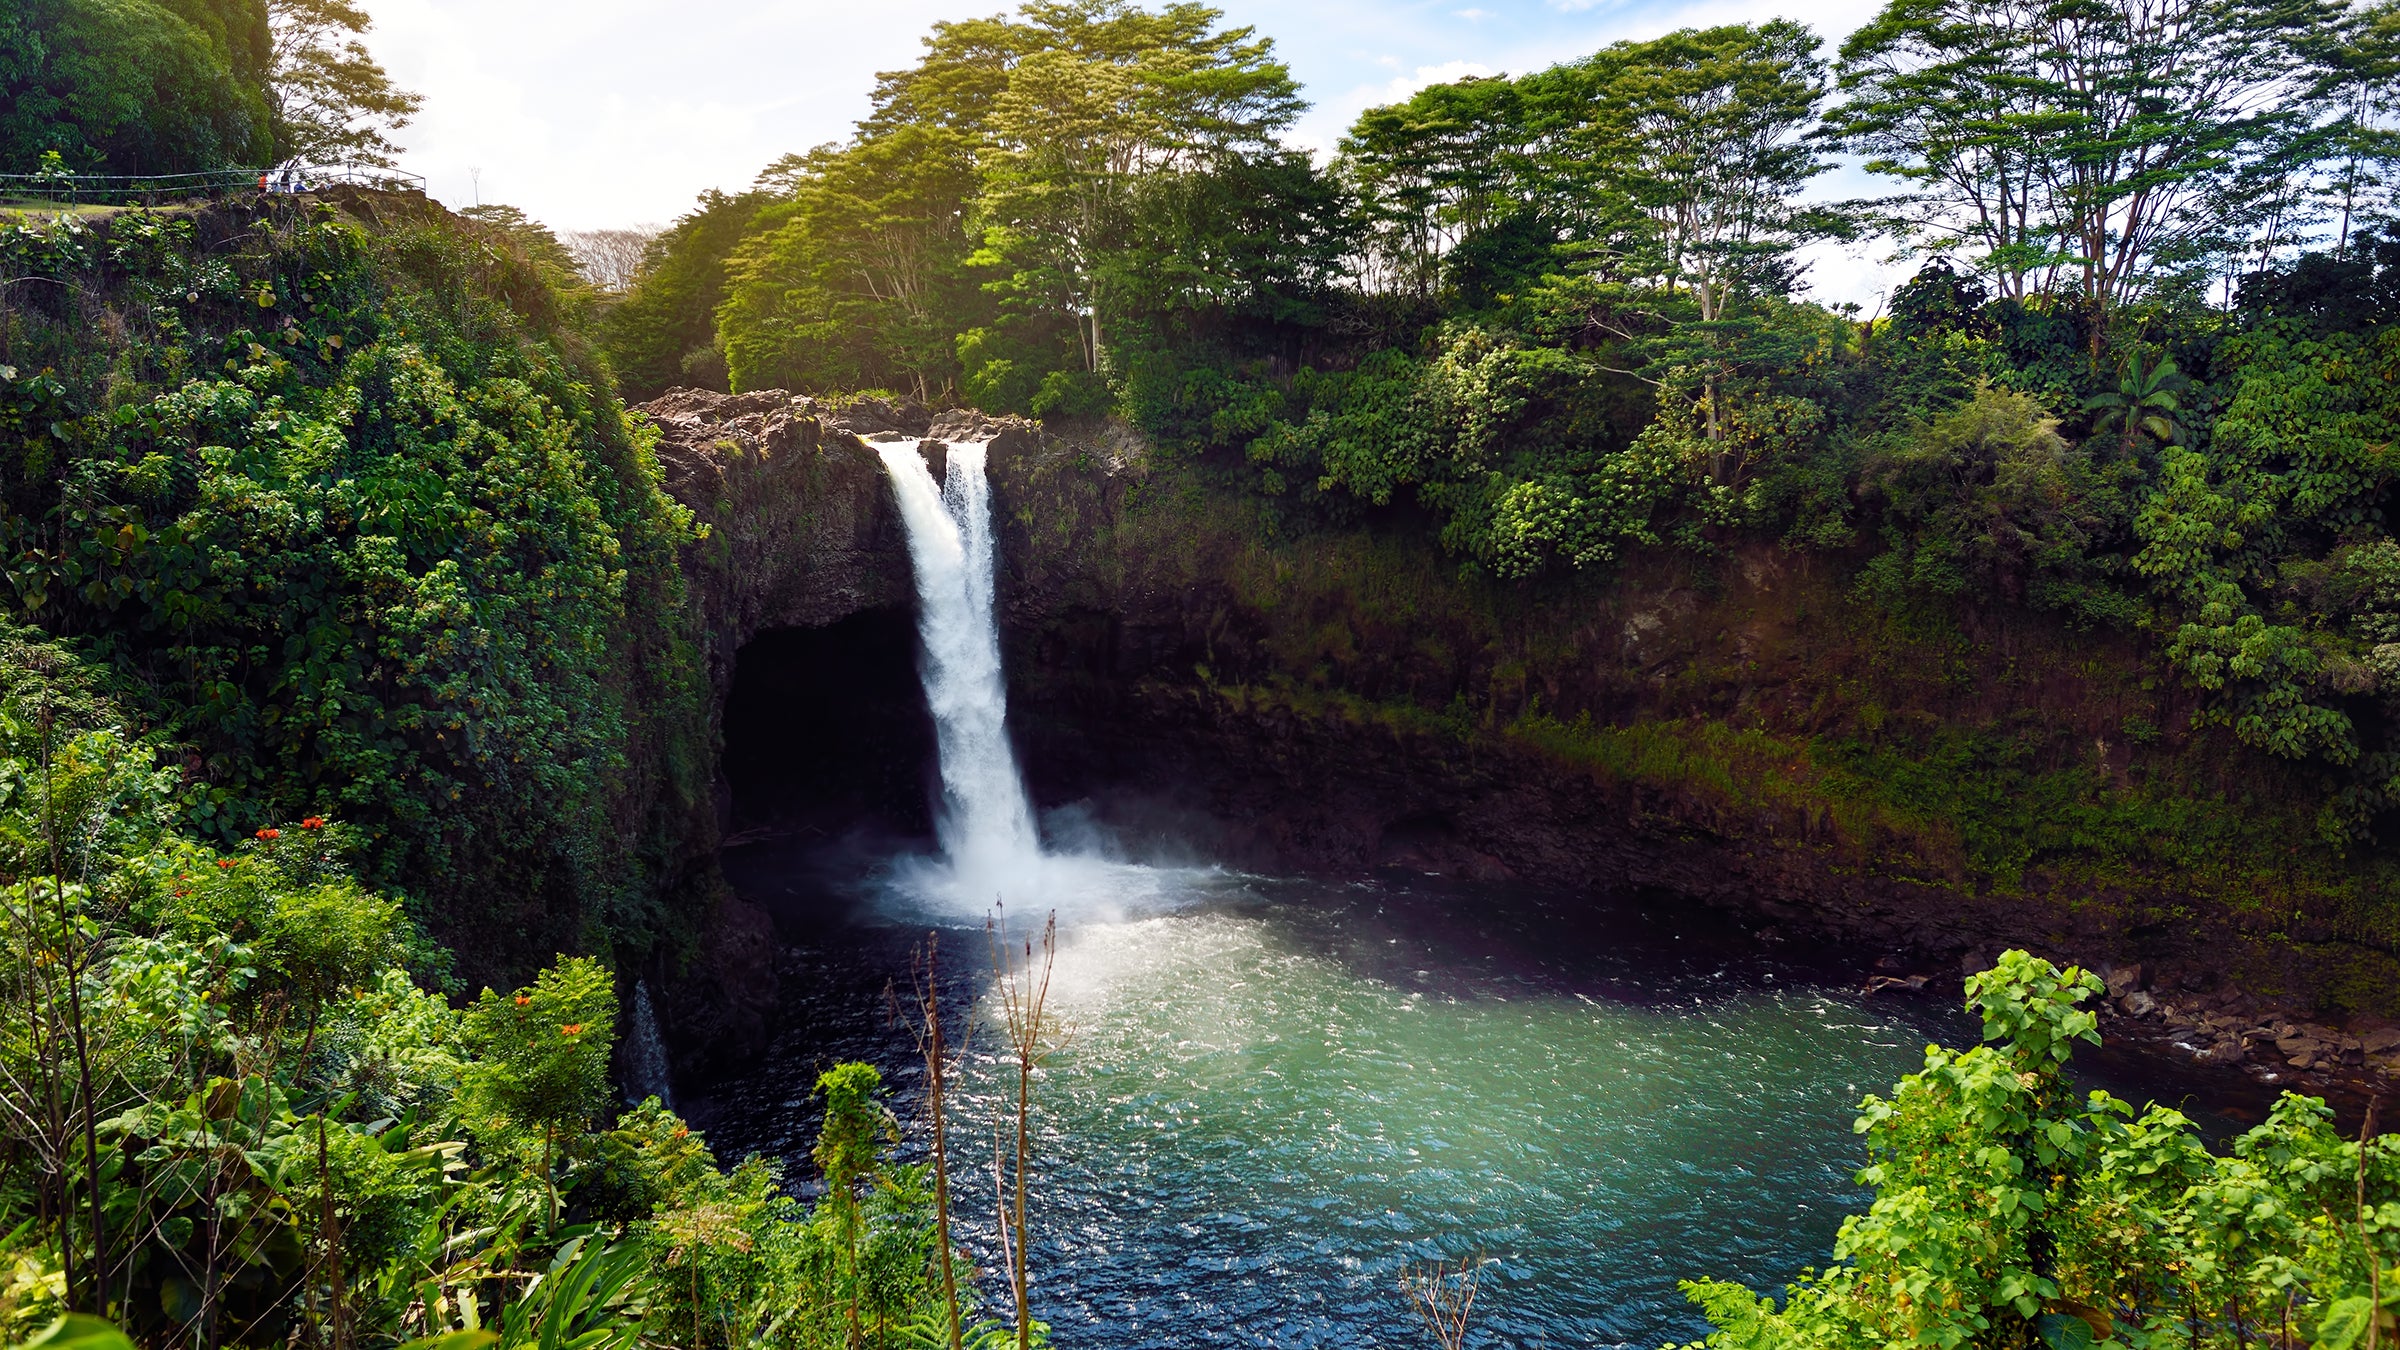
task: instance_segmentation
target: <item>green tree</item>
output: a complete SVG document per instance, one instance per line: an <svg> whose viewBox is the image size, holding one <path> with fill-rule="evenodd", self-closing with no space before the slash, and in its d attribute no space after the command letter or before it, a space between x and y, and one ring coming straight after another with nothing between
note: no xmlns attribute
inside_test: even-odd
<svg viewBox="0 0 2400 1350"><path fill-rule="evenodd" d="M1824 67L1814 54L1819 40L1795 22L1681 31L1649 42L1615 44L1574 69L1589 106L1565 144L1596 182L1593 190L1622 197L1645 227L1599 245L1618 254L1604 270L1653 279L1667 297L1689 296L1692 322L1675 325L1671 348L1652 358L1654 366L1685 369L1696 376L1702 436L1714 448L1728 438L1725 385L1741 366L1760 358L1746 350L1767 334L1755 316L1736 314L1744 297L1781 294L1791 286L1790 251L1810 236L1813 220L1795 204L1800 189L1826 166L1806 139L1823 86ZM1710 450L1712 476L1725 480L1732 461L1723 449Z"/></svg>
<svg viewBox="0 0 2400 1350"><path fill-rule="evenodd" d="M56 153L74 172L147 175L251 167L264 163L272 150L271 114L264 92L270 38L264 0L23 0L0 13L0 172L33 173L46 153Z"/></svg>
<svg viewBox="0 0 2400 1350"><path fill-rule="evenodd" d="M273 162L316 165L342 163L389 167L398 151L387 136L406 124L422 105L422 96L396 88L359 39L372 24L365 10L350 0L267 0L273 35L272 63L266 86L273 114Z"/></svg>
<svg viewBox="0 0 2400 1350"><path fill-rule="evenodd" d="M2172 443L2182 438L2182 428L2175 418L2180 408L2180 393L2185 382L2173 357L2161 356L2146 362L2138 352L2128 359L2117 388L2092 395L2085 403L2086 410L2103 412L2120 424L2124 446L2131 448L2139 436L2147 434L2161 444Z"/></svg>
<svg viewBox="0 0 2400 1350"><path fill-rule="evenodd" d="M1003 290L1073 322L1084 372L1101 373L1107 357L1101 277L1107 255L1122 245L1137 184L1149 173L1206 168L1232 157L1269 153L1302 106L1287 68L1273 58L1271 42L1247 27L1218 31L1219 12L1194 3L1175 3L1153 13L1119 0L1036 0L1019 11L1023 46L985 120L976 211L985 233L977 262L1000 269Z"/></svg>
<svg viewBox="0 0 2400 1350"><path fill-rule="evenodd" d="M964 216L974 185L974 144L967 134L935 122L908 122L864 133L852 144L785 158L764 175L790 198L764 208L727 264L730 280L717 317L733 385L743 389L776 386L821 392L879 386L904 386L928 402L956 389L956 336L983 306L964 265L971 248Z"/></svg>
<svg viewBox="0 0 2400 1350"><path fill-rule="evenodd" d="M616 998L611 972L587 957L562 958L530 985L503 996L487 987L467 1015L469 1042L480 1056L468 1069L465 1086L471 1100L500 1122L540 1132L539 1182L547 1198L550 1221L555 1224L559 1205L555 1169L560 1139L577 1137L607 1101Z"/></svg>
<svg viewBox="0 0 2400 1350"><path fill-rule="evenodd" d="M846 1313L850 1338L855 1343L861 1335L861 1238L864 1221L862 1186L871 1190L880 1180L887 1146L898 1139L897 1122L876 1098L881 1089L881 1074L869 1063L844 1063L822 1073L814 1091L825 1100L825 1117L812 1156L825 1179L827 1200L840 1233L846 1259L845 1282L849 1290Z"/></svg>
<svg viewBox="0 0 2400 1350"><path fill-rule="evenodd" d="M2333 539L2370 528L2384 486L2400 468L2400 403L2386 374L2400 371L2400 329L2385 327L2371 335L2318 331L2295 318L2267 322L2227 344L2219 356L2232 378L2205 445L2167 445L2133 522L2138 548L2130 565L2181 612L2167 656L2193 684L2213 695L2202 719L2227 724L2241 741L2284 757L2353 764L2363 751L2336 672L2351 666L2350 645L2319 631L2279 595L2285 566L2322 550ZM2339 838L2344 828L2329 820L2327 830Z"/></svg>
<svg viewBox="0 0 2400 1350"><path fill-rule="evenodd" d="M2320 38L2338 29L2333 5L2275 0L2172 0L2168 2L2045 0L2028 6L1975 0L1891 0L1876 18L1843 43L1839 76L1845 98L1826 118L1829 132L1912 191L1886 204L1889 226L1924 249L1969 251L2009 298L2063 284L2097 308L2118 309L2161 283L2219 278L2246 255L2262 264L2307 225L2317 162L2338 150L2324 132L2326 105L2316 80L2324 61Z"/></svg>
<svg viewBox="0 0 2400 1350"><path fill-rule="evenodd" d="M1366 237L1366 286L1429 296L1441 285L1443 260L1467 240L1519 210L1528 182L1526 158L1535 137L1517 81L1479 77L1425 87L1404 103L1366 110L1341 140L1336 171L1357 195Z"/></svg>
<svg viewBox="0 0 2400 1350"><path fill-rule="evenodd" d="M726 295L730 259L770 196L760 190L734 195L711 191L652 243L627 295L607 311L600 325L601 342L624 396L630 401L649 399L676 385L728 388L724 353L717 343L717 312Z"/></svg>
<svg viewBox="0 0 2400 1350"><path fill-rule="evenodd" d="M503 204L486 204L462 208L457 215L499 233L539 270L552 291L575 296L589 288L580 265L572 253L549 227L527 215L521 208Z"/></svg>
<svg viewBox="0 0 2400 1350"><path fill-rule="evenodd" d="M1968 982L1968 1004L1983 1015L1985 1045L1962 1052L1936 1046L1888 1099L1868 1097L1857 1123L1869 1153L1858 1180L1875 1191L1869 1210L1844 1221L1830 1267L1793 1283L1781 1308L1735 1285L1705 1280L1684 1286L1718 1329L1704 1343L1715 1347L2023 1347L2316 1345L2355 1350L2369 1321L2388 1316L2391 1268L2400 1257L2400 1148L2389 1134L2363 1145L2338 1138L2323 1102L2289 1095L2226 1156L2212 1155L2180 1112L2153 1105L2142 1112L2100 1090L2078 1095L2065 1068L2076 1046L2097 1043L2097 1018L2081 1006L2102 989L2098 977L2014 951Z"/></svg>
<svg viewBox="0 0 2400 1350"><path fill-rule="evenodd" d="M1891 550L1868 564L1861 587L1890 601L1982 602L1992 600L2069 613L2080 619L2131 623L2136 611L2109 580L2124 569L2121 555L2109 550L2122 536L2130 513L2124 488L2132 464L2097 462L2088 450L2069 445L2039 401L2028 395L1985 384L1961 405L1920 423L1897 428L1870 446L1861 469L1859 498L1877 507Z"/></svg>
<svg viewBox="0 0 2400 1350"><path fill-rule="evenodd" d="M2318 92L2338 114L2329 134L2330 181L2325 191L2335 212L2335 253L2346 257L2351 253L2358 226L2388 219L2393 206L2394 164L2400 162L2400 92L2400 5L2387 1L2350 9L2339 28L2313 43L2322 66Z"/></svg>
<svg viewBox="0 0 2400 1350"><path fill-rule="evenodd" d="M1609 246L1635 255L1610 270L1658 278L1667 289L1691 292L1703 323L1715 322L1729 294L1740 289L1779 291L1788 287L1786 255L1819 223L1796 206L1797 193L1828 166L1807 138L1823 88L1826 66L1815 54L1819 39L1798 23L1779 22L1681 31L1651 41L1618 43L1582 62L1551 73L1554 83L1569 85L1584 103L1560 145L1572 172L1586 176L1588 194L1621 196L1648 227Z"/></svg>

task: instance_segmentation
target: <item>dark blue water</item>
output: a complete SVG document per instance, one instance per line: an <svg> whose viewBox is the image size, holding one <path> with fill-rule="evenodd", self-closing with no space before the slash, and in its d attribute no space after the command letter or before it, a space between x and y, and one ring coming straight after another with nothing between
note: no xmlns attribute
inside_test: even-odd
<svg viewBox="0 0 2400 1350"><path fill-rule="evenodd" d="M1484 1262L1470 1345L1658 1347L1702 1332L1676 1281L1712 1275L1770 1290L1826 1257L1841 1220L1866 1199L1852 1179L1864 1156L1851 1126L1859 1099L1919 1066L1926 1043L1973 1044L1978 1024L1955 1006L1955 977L1941 994L1863 996L1861 954L1795 951L1673 900L1613 903L1408 880L1270 881L1205 872L1142 874L1120 913L1079 900L1063 930L1051 999L1059 1045L1040 1077L1036 1263L1039 1310L1068 1346L1424 1346L1397 1277L1411 1263L1468 1256ZM808 1088L820 1068L849 1057L880 1062L910 1116L919 1098L913 1043L884 1014L886 981L907 982L908 949L927 929L871 906L843 908L808 866L767 848L728 861L744 892L785 909L793 1019L774 1056L696 1108L720 1154L769 1151L807 1176ZM990 1124L1005 1097L989 1010L954 1109L971 1245L991 1264ZM977 1013L990 969L982 929L955 923L945 937L954 1018ZM2120 1062L2109 1085L2136 1097L2163 1095Z"/></svg>
<svg viewBox="0 0 2400 1350"><path fill-rule="evenodd" d="M1360 1346L1422 1343L1396 1279L1404 1264L1442 1256L1484 1259L1475 1343L1544 1346L1657 1343L1697 1332L1675 1280L1713 1274L1773 1286L1824 1255L1842 1216L1858 1203L1859 1147L1849 1128L1858 1098L1917 1066L1927 1039L1971 1037L1972 1023L1929 999L1862 999L1733 931L1681 932L1652 914L1494 891L1390 883L1269 882L1196 873L1134 912L1065 927L1050 1005L1064 1034L1042 1077L1037 1250L1041 1310L1067 1344L1119 1347L1225 1345ZM721 1155L761 1149L806 1165L809 1085L820 1067L853 1056L879 1061L908 1097L917 1083L912 1044L886 1018L881 992L924 929L861 911L836 921L812 898L791 926L811 934L789 950L793 1022L772 1060L713 1094L698 1111ZM987 963L982 931L961 926L948 935L956 1016L973 1008ZM1000 1108L995 1037L970 1061L956 1119L981 1124ZM970 1211L990 1211L989 1138L965 1125ZM774 901L785 862L770 854L734 863L746 892ZM789 890L822 896L804 874Z"/></svg>

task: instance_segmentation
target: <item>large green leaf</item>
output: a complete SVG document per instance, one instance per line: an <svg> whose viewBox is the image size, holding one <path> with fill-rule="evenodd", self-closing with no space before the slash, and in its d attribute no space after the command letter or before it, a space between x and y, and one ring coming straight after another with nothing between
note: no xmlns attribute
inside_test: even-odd
<svg viewBox="0 0 2400 1350"><path fill-rule="evenodd" d="M26 1350L135 1350L134 1343L112 1323L102 1318L86 1314L70 1313L61 1317L24 1344Z"/></svg>
<svg viewBox="0 0 2400 1350"><path fill-rule="evenodd" d="M2350 1350L2365 1335L2373 1309L2371 1301L2367 1296L2359 1295L2342 1299L2333 1303L2320 1320L2314 1344L2322 1350Z"/></svg>

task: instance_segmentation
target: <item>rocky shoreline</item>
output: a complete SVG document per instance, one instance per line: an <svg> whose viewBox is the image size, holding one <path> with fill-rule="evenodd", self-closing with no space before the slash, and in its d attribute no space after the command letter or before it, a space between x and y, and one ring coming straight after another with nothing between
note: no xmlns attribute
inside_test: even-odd
<svg viewBox="0 0 2400 1350"><path fill-rule="evenodd" d="M2097 969L2109 986L2103 1033L2121 1043L2138 1044L2159 1055L2236 1068L2264 1086L2321 1096L2377 1097L2400 1093L2400 1022L2370 1016L2347 1019L2341 1026L2311 1021L2241 992L2152 991L2143 985L2143 966L2100 963Z"/></svg>

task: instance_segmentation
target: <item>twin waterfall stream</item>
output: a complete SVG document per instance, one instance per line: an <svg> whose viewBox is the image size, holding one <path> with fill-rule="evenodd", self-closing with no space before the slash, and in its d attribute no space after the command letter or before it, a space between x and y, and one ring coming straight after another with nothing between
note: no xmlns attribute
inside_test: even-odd
<svg viewBox="0 0 2400 1350"><path fill-rule="evenodd" d="M963 1016L984 989L985 921L999 902L1019 935L1057 913L1060 945L1050 997L1058 1047L1039 1075L1032 1202L1034 1303L1062 1347L1395 1347L1428 1344L1396 1282L1403 1266L1439 1257L1485 1261L1471 1344L1530 1348L1683 1342L1704 1329L1675 1288L1678 1278L1716 1275L1770 1290L1825 1257L1843 1215L1862 1204L1852 1123L1859 1098L1917 1067L1927 1040L1973 1044L1977 1028L1928 998L1861 998L1852 972L1764 944L1701 906L1664 897L1548 893L1392 871L1284 879L1138 854L1092 828L1044 837L1011 744L995 603L996 543L984 443L949 443L938 481L916 441L880 441L916 574L920 674L939 761L935 846L791 836L727 850L726 874L742 893L784 904L784 1027L773 1050L698 1105L718 1156L779 1155L794 1180L813 1176L811 1084L840 1058L877 1062L911 1131L903 1156L923 1157L921 1079L914 1042L886 1016L885 988L909 988L911 952L933 928ZM963 1241L998 1299L989 1146L1010 1087L985 1008L950 1104Z"/></svg>
<svg viewBox="0 0 2400 1350"><path fill-rule="evenodd" d="M984 442L965 441L947 445L945 480L936 484L917 440L872 442L889 472L907 534L919 605L923 685L935 726L944 802L936 821L951 868L954 897L972 907L979 898L987 905L1016 887L1038 883L1041 860L1040 838L1006 729L1005 690L995 615L996 563Z"/></svg>

